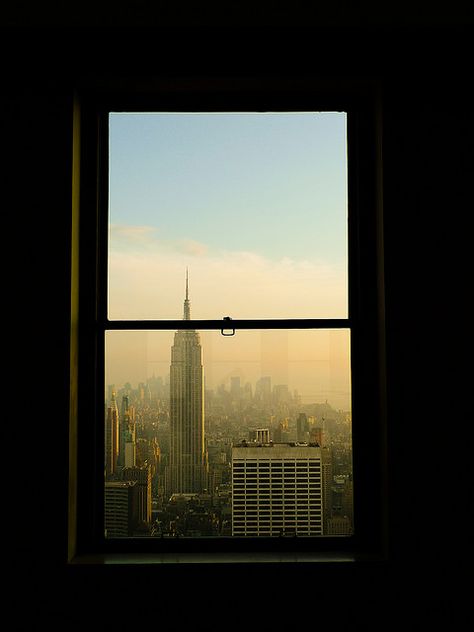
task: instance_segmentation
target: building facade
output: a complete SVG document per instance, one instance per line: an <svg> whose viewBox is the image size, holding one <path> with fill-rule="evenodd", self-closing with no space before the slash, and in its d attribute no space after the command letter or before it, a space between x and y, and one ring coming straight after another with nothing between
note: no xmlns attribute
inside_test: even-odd
<svg viewBox="0 0 474 632"><path fill-rule="evenodd" d="M105 537L112 538L128 537L132 535L137 523L137 504L136 499L137 485L137 481L110 481L105 483Z"/></svg>
<svg viewBox="0 0 474 632"><path fill-rule="evenodd" d="M148 464L140 467L135 466L125 467L122 472L122 480L127 481L136 481L136 488L135 501L137 505L136 511L138 523L143 523L150 524L152 515L152 498L151 475L151 468Z"/></svg>
<svg viewBox="0 0 474 632"><path fill-rule="evenodd" d="M134 467L136 464L136 433L135 412L134 408L130 406L128 396L123 396L122 401L119 423L120 434L119 439L119 449L118 464L120 468L127 467Z"/></svg>
<svg viewBox="0 0 474 632"><path fill-rule="evenodd" d="M322 495L322 474L321 449L316 446L294 443L270 444L251 444L236 446L232 448L232 536L275 536L282 535L315 536L323 535L324 521Z"/></svg>

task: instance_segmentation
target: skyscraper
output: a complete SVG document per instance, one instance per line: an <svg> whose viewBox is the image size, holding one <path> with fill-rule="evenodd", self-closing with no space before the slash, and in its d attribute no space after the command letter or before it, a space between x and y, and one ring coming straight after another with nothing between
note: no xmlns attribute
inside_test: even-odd
<svg viewBox="0 0 474 632"><path fill-rule="evenodd" d="M297 420L297 441L303 442L308 441L309 437L309 425L306 413L299 413Z"/></svg>
<svg viewBox="0 0 474 632"><path fill-rule="evenodd" d="M119 424L120 433L119 440L119 447L118 464L121 468L126 467L134 467L136 464L136 435L135 412L133 407L129 403L129 396L123 396Z"/></svg>
<svg viewBox="0 0 474 632"><path fill-rule="evenodd" d="M115 397L115 392L112 392L110 404L107 409L107 414L105 428L105 457L106 475L113 475L116 471L118 463L119 447L119 419L117 403Z"/></svg>
<svg viewBox="0 0 474 632"><path fill-rule="evenodd" d="M170 493L201 493L207 486L206 474L207 466L204 431L204 389L202 355L199 333L194 330L182 330L175 333L171 354L170 381L170 461L168 487ZM186 294L184 304L184 320L190 320L190 309L188 276L186 272Z"/></svg>
<svg viewBox="0 0 474 632"><path fill-rule="evenodd" d="M131 536L137 524L137 509L138 505L136 499L137 481L110 481L105 483L105 536L110 538Z"/></svg>
<svg viewBox="0 0 474 632"><path fill-rule="evenodd" d="M152 498L151 475L151 468L148 464L141 467L133 466L124 468L122 472L122 480L127 481L136 481L136 494L135 499L137 506L136 511L138 523L150 523L152 514Z"/></svg>

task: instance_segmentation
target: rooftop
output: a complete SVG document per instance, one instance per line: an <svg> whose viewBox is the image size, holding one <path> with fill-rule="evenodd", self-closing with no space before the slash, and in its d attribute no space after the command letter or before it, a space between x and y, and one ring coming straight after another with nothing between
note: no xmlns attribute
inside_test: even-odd
<svg viewBox="0 0 474 632"><path fill-rule="evenodd" d="M233 446L232 451L233 458L240 458L247 459L251 458L260 459L271 459L286 458L295 459L299 458L304 459L313 458L320 459L321 455L321 450L319 444L315 443L300 443L296 442L282 443L258 444L246 443Z"/></svg>
<svg viewBox="0 0 474 632"><path fill-rule="evenodd" d="M299 447L305 447L318 448L320 447L319 443L315 442L278 442L278 443L271 441L267 443L260 442L249 440L251 441L243 440L236 445L233 445L233 448L269 448L290 447L294 448Z"/></svg>

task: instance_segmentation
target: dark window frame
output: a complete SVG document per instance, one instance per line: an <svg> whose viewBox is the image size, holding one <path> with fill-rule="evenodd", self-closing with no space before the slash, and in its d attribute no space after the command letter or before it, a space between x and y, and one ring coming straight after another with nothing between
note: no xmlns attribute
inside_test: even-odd
<svg viewBox="0 0 474 632"><path fill-rule="evenodd" d="M163 555L184 556L198 552L208 561L218 561L219 556L233 553L241 555L297 553L300 559L334 555L334 559L385 559L387 554L387 502L383 257L381 124L381 108L376 85L366 82L333 82L318 79L252 78L227 79L217 78L164 78L141 81L97 81L79 86L76 95L74 120L72 289L77 299L72 313L69 520L69 562L143 555L161 560ZM104 334L109 329L175 330L180 328L221 330L225 324L223 320L108 321L106 310L108 203L108 152L107 121L109 111L269 111L346 111L348 116L349 290L349 314L347 319L235 320L232 325L235 329L294 328L349 328L351 333L352 410L353 428L352 439L354 482L354 535L342 538L328 536L309 538L246 538L226 537L189 539L149 538L106 540L103 536L103 450Z"/></svg>

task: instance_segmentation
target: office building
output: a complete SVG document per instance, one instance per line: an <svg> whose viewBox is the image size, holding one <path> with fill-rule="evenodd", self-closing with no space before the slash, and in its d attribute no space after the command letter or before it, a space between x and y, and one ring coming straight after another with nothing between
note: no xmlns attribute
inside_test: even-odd
<svg viewBox="0 0 474 632"><path fill-rule="evenodd" d="M319 536L323 534L322 474L321 451L319 447L294 443L256 445L248 444L234 446L232 452L232 536L276 536L280 535Z"/></svg>
<svg viewBox="0 0 474 632"><path fill-rule="evenodd" d="M134 467L136 464L136 432L135 413L134 408L130 406L128 396L124 396L122 399L122 403L119 424L120 433L119 440L119 448L118 465L121 467Z"/></svg>
<svg viewBox="0 0 474 632"><path fill-rule="evenodd" d="M297 442L307 442L309 438L309 424L307 416L305 413L299 413L297 420Z"/></svg>
<svg viewBox="0 0 474 632"><path fill-rule="evenodd" d="M152 506L151 466L147 465L140 467L133 466L124 468L122 472L122 479L125 481L136 481L136 490L134 502L136 503L136 512L138 523L144 522L148 524L151 522Z"/></svg>
<svg viewBox="0 0 474 632"><path fill-rule="evenodd" d="M105 535L107 538L126 537L131 536L137 525L137 505L135 496L137 481L110 481L105 483Z"/></svg>

